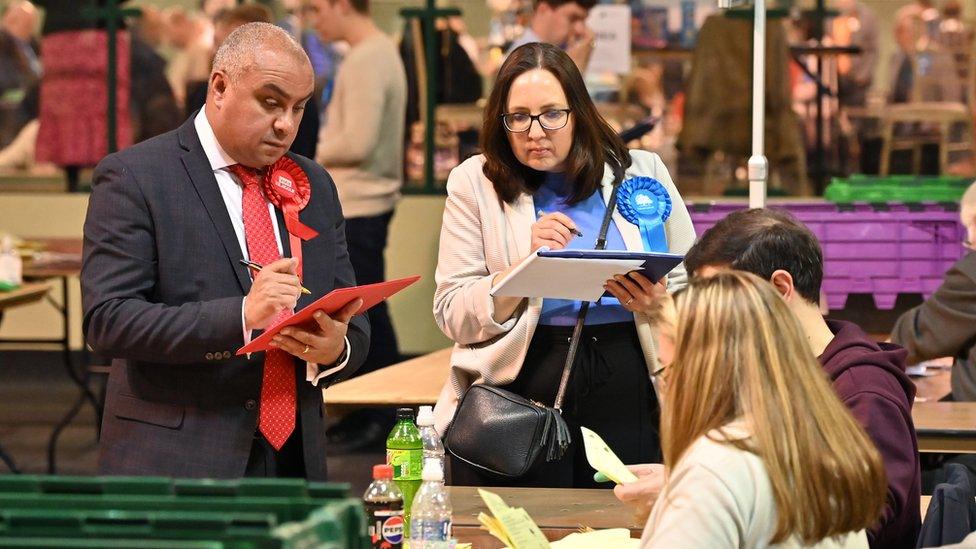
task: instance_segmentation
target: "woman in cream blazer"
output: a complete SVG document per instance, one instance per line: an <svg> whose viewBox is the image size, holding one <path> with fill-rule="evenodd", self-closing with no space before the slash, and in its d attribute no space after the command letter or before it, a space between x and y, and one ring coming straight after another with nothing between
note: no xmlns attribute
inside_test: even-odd
<svg viewBox="0 0 976 549"><path fill-rule="evenodd" d="M485 155L469 158L451 172L447 186L448 193L442 225L433 312L440 329L455 342L449 379L443 388L435 410L437 431L445 434L462 395L474 382L503 387L551 406L552 396L529 395L512 388L513 382L525 380L523 365L535 339L544 331L549 342L535 341L536 349L553 346L552 369L561 372L565 353L563 326L540 328L540 317L544 316L543 298L523 299L509 319L497 322L494 302L489 293L495 276L517 264L533 252L533 229L540 206L531 192L522 192L511 201L505 201L485 174ZM592 486L592 473L582 456L578 424L590 426L587 416L603 415L592 427L614 447L614 440L634 439L641 433L649 433L642 454L659 458L657 405L649 375L656 367L655 339L648 322L639 311L626 316L633 319L632 340L631 352L641 362L640 390L633 382L618 391L650 391L647 415L642 412L641 425L630 430L632 419L626 411L614 416L614 395L605 395L586 410L572 410L571 401L585 402L596 378L613 375L616 357L627 347L601 348L604 335L588 321L576 364L563 413L573 432L573 444L560 465L546 463L548 471L509 483L515 485L556 486ZM630 151L630 165L622 175L622 180L637 176L655 178L667 192L673 206L664 226L668 252L683 254L694 244L695 234L688 212L665 166L656 154L643 151ZM520 68L509 66L522 60L522 72L541 69L566 81L564 61L571 65L579 82L562 83L564 89L577 85L583 91L566 90L566 101L578 127L586 117L578 103L590 101L578 72L562 51L544 44L530 44L515 50L501 70L496 85L511 85ZM645 251L640 229L615 209L611 219L626 250ZM502 481L459 472L464 465L452 460L453 484L499 485ZM606 206L616 178L607 164L597 190ZM681 265L667 276L667 288L670 292L684 285L687 277ZM548 131L540 119L539 126L556 143L560 138L557 130ZM537 379L515 384L522 388L540 385ZM492 99L486 112L486 129L490 126ZM594 242L598 229L594 229L587 242ZM534 120L530 120L528 133L535 132ZM538 367L538 357L530 357L533 367ZM554 396L559 376L550 388ZM620 426L619 436L608 433ZM623 455L636 453L614 448ZM512 87L510 104L518 87ZM559 103L540 99L546 105Z"/></svg>

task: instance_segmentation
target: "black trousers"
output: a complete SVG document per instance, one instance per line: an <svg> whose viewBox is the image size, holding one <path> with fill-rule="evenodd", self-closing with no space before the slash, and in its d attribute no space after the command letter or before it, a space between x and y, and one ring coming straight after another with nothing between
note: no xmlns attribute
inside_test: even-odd
<svg viewBox="0 0 976 549"><path fill-rule="evenodd" d="M350 218L346 220L346 236L347 248L358 285L378 283L385 280L385 268L384 251L387 244L389 224L393 215L393 211L377 216ZM364 374L400 361L397 341L385 300L369 310L367 314L370 325L370 348L365 361L356 374Z"/></svg>
<svg viewBox="0 0 976 549"><path fill-rule="evenodd" d="M585 426L600 435L614 452L627 464L661 462L659 434L659 407L633 322L585 326L583 335L568 385L562 415L570 428L572 441L561 461L543 462L520 479L508 479L485 473L451 456L451 485L589 488L606 487L593 481L594 471L586 460L580 426ZM572 327L539 326L530 344L524 364L517 378L504 388L522 396L549 405L553 405L566 358Z"/></svg>
<svg viewBox="0 0 976 549"><path fill-rule="evenodd" d="M307 478L304 456L300 414L297 414L295 429L280 450L275 450L260 432L256 430L244 476L260 478Z"/></svg>

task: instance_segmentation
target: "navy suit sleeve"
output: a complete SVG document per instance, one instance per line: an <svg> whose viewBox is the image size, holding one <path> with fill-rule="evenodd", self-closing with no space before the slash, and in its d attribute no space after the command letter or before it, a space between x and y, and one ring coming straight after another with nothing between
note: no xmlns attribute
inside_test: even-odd
<svg viewBox="0 0 976 549"><path fill-rule="evenodd" d="M233 352L243 344L242 317L242 296L238 296L171 306L153 301L160 268L156 256L155 232L163 228L154 225L151 209L134 175L116 154L103 160L96 169L84 229L84 251L81 278L84 311L83 328L88 343L94 351L110 357L159 363L183 363L204 362L206 352Z"/></svg>
<svg viewBox="0 0 976 549"><path fill-rule="evenodd" d="M333 210L332 215L335 240L335 277L334 284L335 288L356 286L355 274L347 250L345 232L345 221L335 186L330 176L326 174L327 186L332 195ZM350 347L350 357L346 367L336 373L321 380L319 384L323 387L339 382L352 376L365 361L370 346L370 328L366 315L357 315L350 321L347 334Z"/></svg>

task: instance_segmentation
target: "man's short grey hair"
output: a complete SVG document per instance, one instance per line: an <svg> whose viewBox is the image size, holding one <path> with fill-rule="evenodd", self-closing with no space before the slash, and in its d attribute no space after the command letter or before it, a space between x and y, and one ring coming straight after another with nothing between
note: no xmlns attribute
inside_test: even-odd
<svg viewBox="0 0 976 549"><path fill-rule="evenodd" d="M301 45L295 40L293 36L278 26L269 23L259 22L245 24L233 31L220 46L216 52L211 75L219 71L226 73L231 80L235 80L256 64L255 54L262 50L290 56L311 68L311 64Z"/></svg>

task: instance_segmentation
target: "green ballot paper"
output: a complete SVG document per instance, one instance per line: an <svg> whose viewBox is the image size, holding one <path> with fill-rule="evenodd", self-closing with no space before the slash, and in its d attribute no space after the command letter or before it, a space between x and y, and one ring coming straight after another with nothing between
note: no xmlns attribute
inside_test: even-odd
<svg viewBox="0 0 976 549"><path fill-rule="evenodd" d="M625 484L639 480L637 476L632 473L599 435L585 427L581 427L586 457L591 467L617 484Z"/></svg>

